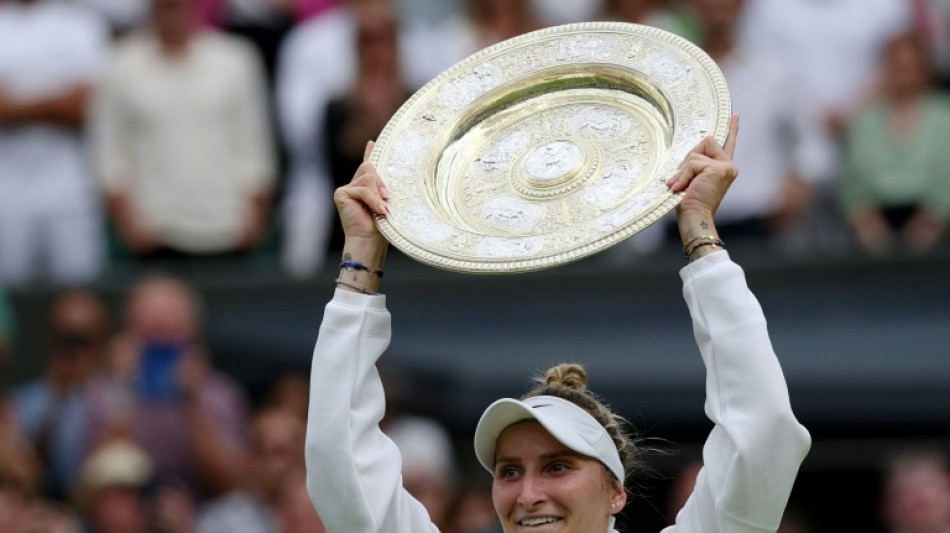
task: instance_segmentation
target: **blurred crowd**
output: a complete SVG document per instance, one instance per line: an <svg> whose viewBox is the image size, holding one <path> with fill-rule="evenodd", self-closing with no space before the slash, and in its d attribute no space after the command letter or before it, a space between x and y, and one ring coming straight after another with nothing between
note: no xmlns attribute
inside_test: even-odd
<svg viewBox="0 0 950 533"><path fill-rule="evenodd" d="M945 241L950 195L944 140L950 130L950 112L944 91L950 72L950 3L945 0L667 0L1 0L0 15L0 283L14 288L94 282L120 262L233 261L264 256L292 277L308 278L341 246L331 199L333 188L351 179L367 139L375 138L406 98L442 71L477 50L510 37L555 24L593 20L616 20L652 25L677 33L704 48L722 66L743 131L736 159L744 174L718 215L730 240L749 237L787 254L864 252L875 256L929 253ZM662 223L624 246L638 255L653 252L668 239Z"/></svg>
<svg viewBox="0 0 950 533"><path fill-rule="evenodd" d="M343 244L331 199L333 188L349 181L365 148L410 95L446 68L483 47L529 31L563 23L606 19L652 25L678 34L701 46L721 66L742 122L736 161L743 173L716 216L725 239L750 240L785 254L863 253L872 256L931 253L946 244L950 207L950 0L101 0L0 0L0 368L11 357L16 321L4 290L56 289L43 336L47 355L44 375L15 387L0 399L0 532L25 532L319 532L323 530L306 496L302 446L308 403L307 378L291 374L276 380L261 398L249 399L246 389L213 366L204 338L203 303L185 279L167 274L146 275L127 289L118 314L94 291L80 288L102 280L117 263L160 268L186 261L215 265L265 259L296 279L316 274ZM484 487L461 476L447 431L434 420L393 413L383 423L404 454L404 481L446 533L486 533L494 528L492 507ZM881 521L887 529L909 533L950 532L950 480L945 457L933 451L917 451L894 458L885 474ZM652 254L670 238L659 224L621 246L627 254ZM790 513L785 533L809 531L807 520Z"/></svg>

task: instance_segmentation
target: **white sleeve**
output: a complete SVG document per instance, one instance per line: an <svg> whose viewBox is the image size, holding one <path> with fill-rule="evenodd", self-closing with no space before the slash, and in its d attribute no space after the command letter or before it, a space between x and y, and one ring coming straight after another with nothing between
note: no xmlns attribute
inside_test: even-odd
<svg viewBox="0 0 950 533"><path fill-rule="evenodd" d="M328 533L438 533L424 507L402 488L401 459L397 447L378 427L385 410L384 392L375 364L388 345L390 338L390 315L385 308L385 296L368 296L337 290L333 300L327 305L314 352L306 445L307 483L310 496Z"/></svg>
<svg viewBox="0 0 950 533"><path fill-rule="evenodd" d="M697 479L695 489L676 519L676 524L663 531L697 533L773 532L777 530L800 465L810 446L810 436L793 415L783 374L772 348L761 307L747 286L742 269L730 260L725 251L709 255L683 269L684 293L693 320L694 332L707 372L705 413L716 424L703 447L703 467Z"/></svg>

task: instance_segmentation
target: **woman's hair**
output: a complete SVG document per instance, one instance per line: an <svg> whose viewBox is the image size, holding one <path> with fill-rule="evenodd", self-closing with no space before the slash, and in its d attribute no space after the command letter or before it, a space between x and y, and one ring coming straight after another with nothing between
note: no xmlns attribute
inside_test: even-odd
<svg viewBox="0 0 950 533"><path fill-rule="evenodd" d="M635 433L626 420L614 412L596 395L587 389L587 372L583 366L575 363L561 363L546 370L542 375L535 379L537 386L522 396L521 401L536 396L553 396L569 401L582 408L590 414L604 427L616 446L627 477L631 477L631 473L644 471L646 465L642 458L641 437ZM620 480L622 484L626 480Z"/></svg>

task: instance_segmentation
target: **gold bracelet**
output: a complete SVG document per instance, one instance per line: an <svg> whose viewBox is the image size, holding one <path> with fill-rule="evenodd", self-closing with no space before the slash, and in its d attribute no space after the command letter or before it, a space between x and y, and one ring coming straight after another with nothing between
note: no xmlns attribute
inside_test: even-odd
<svg viewBox="0 0 950 533"><path fill-rule="evenodd" d="M715 235L700 235L691 239L686 243L684 244L683 249L683 253L686 254L689 249L691 245L698 241L703 239L711 241L719 240L719 237Z"/></svg>
<svg viewBox="0 0 950 533"><path fill-rule="evenodd" d="M684 252L684 258L689 259L694 252L699 248L705 246L717 246L724 249L726 248L724 242L721 240L714 241L704 241L694 245L688 252Z"/></svg>

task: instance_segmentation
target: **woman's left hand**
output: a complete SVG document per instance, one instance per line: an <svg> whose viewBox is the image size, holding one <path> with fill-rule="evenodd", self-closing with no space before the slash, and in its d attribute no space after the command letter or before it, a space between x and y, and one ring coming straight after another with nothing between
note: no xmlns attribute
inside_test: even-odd
<svg viewBox="0 0 950 533"><path fill-rule="evenodd" d="M692 150L687 155L681 164L677 173L666 182L672 192L687 191L678 207L677 212L698 212L710 216L714 215L726 192L738 175L739 171L732 160L735 149L739 123L738 115L733 115L730 121L730 130L722 147L711 137L706 137Z"/></svg>
<svg viewBox="0 0 950 533"><path fill-rule="evenodd" d="M672 192L686 191L676 210L678 227L682 241L685 245L699 237L708 237L704 240L714 240L719 238L713 223L713 217L729 187L738 175L738 169L732 160L735 148L739 122L738 115L732 115L729 132L722 147L711 137L707 137L687 155L676 174L666 182ZM690 259L694 259L711 251L709 246Z"/></svg>

